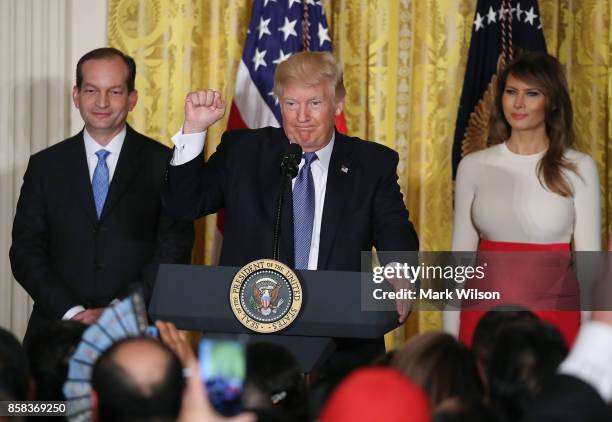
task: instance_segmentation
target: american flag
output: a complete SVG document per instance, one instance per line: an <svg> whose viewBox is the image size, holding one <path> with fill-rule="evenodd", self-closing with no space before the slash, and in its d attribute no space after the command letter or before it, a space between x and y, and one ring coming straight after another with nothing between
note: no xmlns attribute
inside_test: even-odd
<svg viewBox="0 0 612 422"><path fill-rule="evenodd" d="M461 150L470 115L487 89L492 77L497 71L497 61L504 48L521 49L537 51L546 51L541 19L537 0L478 0L472 26L472 32L468 60L458 113L452 153L453 180L461 157ZM507 37L503 37L504 29Z"/></svg>
<svg viewBox="0 0 612 422"><path fill-rule="evenodd" d="M228 122L228 130L246 128L259 128L269 126L279 127L282 123L279 104L272 92L274 74L277 65L296 52L305 50L304 40L307 40L309 51L332 51L332 42L325 16L322 0L254 0L252 4L252 13L241 61L238 67L234 98L232 102ZM215 246L215 254L218 258L223 230L223 212L218 212ZM344 114L336 117L336 128L343 133L347 132ZM307 37L304 37L304 25L306 21L308 29Z"/></svg>
<svg viewBox="0 0 612 422"><path fill-rule="evenodd" d="M294 53L304 50L304 22L307 17L309 46L309 51L332 51L332 43L322 1L304 0L308 9L304 11L304 4L299 0L254 0L252 8L252 14L241 61L239 65L236 82L236 91L229 116L228 129L247 128L256 128L268 126L279 127L282 122L278 102L272 94L273 78L276 66ZM343 119L338 128L342 133L346 131Z"/></svg>

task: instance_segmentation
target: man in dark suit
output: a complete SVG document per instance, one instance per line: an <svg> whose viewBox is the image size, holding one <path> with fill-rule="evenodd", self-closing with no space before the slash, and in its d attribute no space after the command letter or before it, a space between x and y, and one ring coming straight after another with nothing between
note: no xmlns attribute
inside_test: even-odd
<svg viewBox="0 0 612 422"><path fill-rule="evenodd" d="M223 116L225 106L216 92L210 90L190 93L186 100L183 132L172 139L177 146L168 174L168 186L163 197L164 205L171 215L184 219L194 219L225 207L224 240L220 258L220 265L243 265L253 260L272 256L273 234L276 201L281 183L280 162L289 143L298 143L306 154L316 154L307 169L314 189L314 211L309 214L311 228L305 258L299 258L300 250L296 217L301 218L295 202L284 215L290 224L282 233L280 260L296 268L357 271L361 270L361 251L370 251L374 245L378 250L397 251L418 250L418 239L408 215L397 180L398 153L382 145L342 135L334 129L335 117L342 112L344 97L341 69L330 53L297 53L278 66L275 78L275 94L279 98L284 128L268 128L225 132L217 151L205 163L202 157L204 130ZM293 201L296 195L295 186L300 178L299 173L294 182ZM300 173L306 164L302 157Z"/></svg>
<svg viewBox="0 0 612 422"><path fill-rule="evenodd" d="M85 122L84 130L72 137L31 156L26 172L14 220L10 258L14 276L35 301L24 342L50 320L71 319L88 324L95 322L105 307L128 293L135 286L140 285L148 298L151 291L159 262L189 263L193 236L193 223L173 221L163 213L160 198L166 165L171 151L161 144L136 132L126 124L127 115L137 103L137 92L134 88L135 66L134 60L113 48L101 48L87 53L78 61L76 85L73 89L73 100Z"/></svg>
<svg viewBox="0 0 612 422"><path fill-rule="evenodd" d="M279 259L297 269L361 271L361 251L369 251L374 247L383 251L418 251L418 239L409 218L397 180L398 154L385 146L342 135L334 129L335 117L342 112L345 92L342 81L342 69L330 53L303 52L294 55L277 66L273 90L280 103L283 127L226 132L216 152L205 163L202 156L205 129L223 116L225 107L218 93L210 90L190 93L186 99L184 129L172 139L176 146L168 175L168 185L162 201L170 214L178 218L191 219L225 208L224 239L220 259L220 265L242 266L255 259L272 257L276 206L281 184L280 169L281 158L290 143L297 143L304 152L298 174L289 190L283 214ZM402 322L409 310L403 308L399 314Z"/></svg>

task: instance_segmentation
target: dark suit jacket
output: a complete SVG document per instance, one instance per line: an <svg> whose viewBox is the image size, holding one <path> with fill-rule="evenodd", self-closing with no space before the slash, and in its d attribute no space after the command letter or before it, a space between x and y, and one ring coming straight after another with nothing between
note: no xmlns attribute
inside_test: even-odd
<svg viewBox="0 0 612 422"><path fill-rule="evenodd" d="M183 165L168 167L168 186L163 196L163 202L170 215L183 219L193 219L225 208L224 237L220 260L221 265L241 266L256 259L272 257L275 210L281 182L280 171L281 158L289 142L282 129L268 127L263 129L230 131L225 133L217 150L205 164L201 156ZM395 251L418 250L418 239L408 215L397 180L396 170L398 162L398 154L385 146L336 133L334 145L329 166L321 228L318 269L356 271L361 270L361 251L370 251L373 246L380 250ZM294 262L292 208L289 187L281 229L280 260L291 266Z"/></svg>
<svg viewBox="0 0 612 422"><path fill-rule="evenodd" d="M599 422L612 421L612 410L605 403L595 389L580 379L567 375L558 374L544 387L541 393L527 411L521 422Z"/></svg>
<svg viewBox="0 0 612 422"><path fill-rule="evenodd" d="M107 306L112 299L124 297L135 283L143 287L146 297L150 294L159 262L178 263L189 263L193 236L193 223L173 221L162 212L160 197L170 150L161 144L136 132L128 126L126 136L110 186L108 195L99 222L96 215L82 132L75 136L31 156L24 178L13 226L10 260L15 278L26 290L35 302L26 338L46 321L60 319L72 306L81 305L90 308Z"/></svg>

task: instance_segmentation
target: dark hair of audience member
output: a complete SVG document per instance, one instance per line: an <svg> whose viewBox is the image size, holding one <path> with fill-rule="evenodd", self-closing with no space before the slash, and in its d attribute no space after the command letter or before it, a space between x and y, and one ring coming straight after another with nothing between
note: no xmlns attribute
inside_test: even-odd
<svg viewBox="0 0 612 422"><path fill-rule="evenodd" d="M517 306L501 306L488 311L479 321L474 332L472 344L472 349L475 356L478 360L486 361L490 355L492 349L494 345L495 335L498 330L504 326L515 321L522 320L538 320L538 317L532 312L525 308Z"/></svg>
<svg viewBox="0 0 612 422"><path fill-rule="evenodd" d="M528 407L547 381L555 374L558 366L567 355L567 348L559 331L552 326L539 320L521 320L506 325L496 333L494 346L486 370L490 391L490 400L512 420L520 419Z"/></svg>
<svg viewBox="0 0 612 422"><path fill-rule="evenodd" d="M391 365L425 390L428 394L433 409L446 398L455 396L464 397L482 397L482 387L477 369L471 351L450 335L442 332L428 332L415 337L408 341L401 349L397 350L393 359Z"/></svg>
<svg viewBox="0 0 612 422"><path fill-rule="evenodd" d="M0 422L23 422L30 419L27 419L27 417L23 416L24 417L16 416L0 416ZM6 394L1 390L0 391L0 402L10 401L14 401L15 399L13 397ZM38 421L39 420L46 420L46 418L42 417L36 417ZM47 418L50 419L52 418ZM62 419L57 419L60 420Z"/></svg>
<svg viewBox="0 0 612 422"><path fill-rule="evenodd" d="M318 416L326 404L330 396L337 387L341 384L344 379L352 373L351 371L343 367L339 369L333 367L316 376L313 383L309 386L308 395L309 402L310 414L314 419ZM389 365L376 365L380 367L387 366Z"/></svg>
<svg viewBox="0 0 612 422"><path fill-rule="evenodd" d="M66 400L62 390L67 376L69 361L79 343L87 325L74 321L55 321L49 324L46 329L39 332L31 338L25 348L31 367L33 377L36 384L35 400L58 401Z"/></svg>
<svg viewBox="0 0 612 422"><path fill-rule="evenodd" d="M385 353L384 343L376 341L364 343L355 339L342 339L336 343L336 351L332 354L331 358L318 368L316 376L311 378L308 389L310 413L311 417L316 418L320 413L327 402L330 396L343 381L357 370L374 365L380 367L387 367L391 356L389 353Z"/></svg>
<svg viewBox="0 0 612 422"><path fill-rule="evenodd" d="M386 367L390 366L393 359L395 355L395 350L390 350L384 354L379 356L372 361L371 366L377 366Z"/></svg>
<svg viewBox="0 0 612 422"><path fill-rule="evenodd" d="M30 398L30 385L31 377L29 364L25 353L21 345L14 335L8 331L0 327L0 394L13 400L26 400Z"/></svg>
<svg viewBox="0 0 612 422"><path fill-rule="evenodd" d="M263 342L249 344L247 348L247 372L243 396L243 405L245 409L252 410L273 408L283 413L290 421L304 421L309 420L308 411L306 384L299 365L292 354L284 348L278 345Z"/></svg>
<svg viewBox="0 0 612 422"><path fill-rule="evenodd" d="M432 422L509 422L502 412L495 408L490 404L484 402L482 398L475 398L477 397L467 398L451 397L441 402L432 416Z"/></svg>
<svg viewBox="0 0 612 422"><path fill-rule="evenodd" d="M495 343L496 333L505 326L516 321L526 320L537 321L538 317L534 313L523 307L504 305L495 308L487 312L479 321L475 329L472 342L472 349L486 394L488 394L488 383L485 370Z"/></svg>
<svg viewBox="0 0 612 422"><path fill-rule="evenodd" d="M182 366L177 356L165 345L154 339L146 337L124 339L114 344L102 354L96 362L93 369L91 383L98 397L98 407L99 421L104 422L145 421L175 421L179 413L184 385ZM164 351L167 356L167 366L160 382L155 385L151 385L144 389L135 382L116 360L116 356L121 348L127 343L133 341L148 342ZM145 353L140 359L148 359Z"/></svg>

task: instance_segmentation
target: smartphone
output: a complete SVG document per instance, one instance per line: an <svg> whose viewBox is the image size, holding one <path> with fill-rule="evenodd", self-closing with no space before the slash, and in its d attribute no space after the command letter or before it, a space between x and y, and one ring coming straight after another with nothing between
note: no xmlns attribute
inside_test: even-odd
<svg viewBox="0 0 612 422"><path fill-rule="evenodd" d="M199 363L201 375L212 406L223 416L233 416L238 414L242 409L241 401L246 370L246 364L245 345L238 341L205 339L201 340L199 347Z"/></svg>

